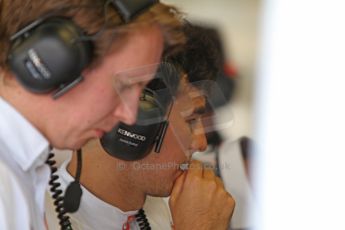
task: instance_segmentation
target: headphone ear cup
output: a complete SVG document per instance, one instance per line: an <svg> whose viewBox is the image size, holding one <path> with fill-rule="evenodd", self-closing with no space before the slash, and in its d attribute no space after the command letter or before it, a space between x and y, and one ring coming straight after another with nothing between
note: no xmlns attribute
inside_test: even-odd
<svg viewBox="0 0 345 230"><path fill-rule="evenodd" d="M178 79L178 73L169 65L165 64L160 66L158 72L159 74L147 86L141 96L137 120L136 124L131 126L121 123L110 132L105 134L100 141L105 151L112 156L123 160L132 161L144 158L148 154L149 154L155 144L155 152L159 152L169 123L168 122L166 117L169 104L171 110L171 104L173 99L173 95L177 89L178 85L178 81L168 81L169 77ZM173 87L173 89L167 87L168 85Z"/></svg>
<svg viewBox="0 0 345 230"><path fill-rule="evenodd" d="M65 84L72 82L80 76L83 69L91 62L92 52L92 41L80 41L83 34L82 30L69 19L61 18L51 18L44 21L32 30L30 30L14 40L8 59L9 65L19 81L28 89L33 92L40 93L45 93Z"/></svg>
<svg viewBox="0 0 345 230"><path fill-rule="evenodd" d="M164 116L165 112L162 107L159 107L156 103L153 95L146 94L144 89L140 102L136 124L130 126L123 123L121 123L108 133L105 134L101 139L101 144L105 151L112 156L120 159L130 161L142 159L149 154L157 139L162 123L164 123Z"/></svg>
<svg viewBox="0 0 345 230"><path fill-rule="evenodd" d="M155 124L143 126L137 125L129 126L121 123L117 126L110 132L106 134L102 137L100 141L102 146L106 152L112 156L122 160L131 161L139 160L143 158L149 154L156 140L157 134L159 130L160 124Z"/></svg>

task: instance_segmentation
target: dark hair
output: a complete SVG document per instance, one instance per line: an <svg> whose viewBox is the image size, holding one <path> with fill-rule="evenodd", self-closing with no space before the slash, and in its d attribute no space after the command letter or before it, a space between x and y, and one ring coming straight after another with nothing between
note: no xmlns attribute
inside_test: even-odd
<svg viewBox="0 0 345 230"><path fill-rule="evenodd" d="M187 21L183 28L187 41L183 48L180 52L175 54L168 57L167 58L168 61L181 68L181 70L187 74L188 80L190 82L196 82L206 80L215 80L220 73L222 67L221 58L222 54L214 41L207 32L207 29L200 26L193 25Z"/></svg>
<svg viewBox="0 0 345 230"><path fill-rule="evenodd" d="M207 92L208 98L206 108L208 112L225 105L232 99L236 86L235 79L224 70L226 64L224 51L220 34L216 28L193 25L187 22L186 23L183 28L188 41L185 45L183 50L179 53L170 57L171 60L175 65L180 66L181 70L187 74L189 82L193 83L197 82L202 84L195 84L198 88L203 89L204 92ZM211 83L206 80L211 80L215 82Z"/></svg>

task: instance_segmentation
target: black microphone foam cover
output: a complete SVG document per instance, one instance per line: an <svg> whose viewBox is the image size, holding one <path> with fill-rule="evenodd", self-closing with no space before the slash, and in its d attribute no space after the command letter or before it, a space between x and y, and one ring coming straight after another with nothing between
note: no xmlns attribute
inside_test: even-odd
<svg viewBox="0 0 345 230"><path fill-rule="evenodd" d="M76 212L79 208L81 200L82 192L82 190L79 182L75 181L74 181L70 183L66 190L64 197L63 206L64 204L64 210L67 212L71 213Z"/></svg>

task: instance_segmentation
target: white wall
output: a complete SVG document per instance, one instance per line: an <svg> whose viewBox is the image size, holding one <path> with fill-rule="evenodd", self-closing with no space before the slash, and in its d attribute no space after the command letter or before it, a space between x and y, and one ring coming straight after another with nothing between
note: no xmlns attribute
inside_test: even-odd
<svg viewBox="0 0 345 230"><path fill-rule="evenodd" d="M218 27L223 37L224 45L227 57L230 58L237 68L239 73L237 92L231 107L227 106L220 110L221 120L227 120L232 111L234 118L233 126L223 131L223 134L230 138L235 138L244 135L252 136L252 132L253 126L252 121L254 73L257 45L257 29L258 15L260 8L260 0L216 0L212 1L208 0L164 0L163 2L174 4L187 14L188 18L193 21L200 22L210 25L214 25Z"/></svg>
<svg viewBox="0 0 345 230"><path fill-rule="evenodd" d="M259 167L254 175L260 175L257 183L260 189L257 197L261 204L257 225L259 230L272 230L311 229L315 230L334 229L345 229L344 213L345 199L344 167L345 157L344 132L345 128L345 95L344 84L345 70L344 66L345 52L344 2L336 0L266 0L264 4L264 17L260 53L261 59L258 74L260 81L258 85L257 128L257 151L255 155L260 156Z"/></svg>

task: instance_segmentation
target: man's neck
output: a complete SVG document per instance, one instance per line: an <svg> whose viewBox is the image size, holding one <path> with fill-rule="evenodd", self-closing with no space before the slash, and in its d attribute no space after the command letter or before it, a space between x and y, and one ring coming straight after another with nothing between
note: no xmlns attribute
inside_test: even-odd
<svg viewBox="0 0 345 230"><path fill-rule="evenodd" d="M81 176L81 184L97 197L103 201L118 208L124 212L138 210L143 207L145 201L146 195L139 190L131 181L129 175L124 171L117 169L115 163L116 159L104 157L105 153L89 152L83 154L83 164ZM75 176L76 166L76 157L74 153L72 159L66 170L73 176Z"/></svg>

